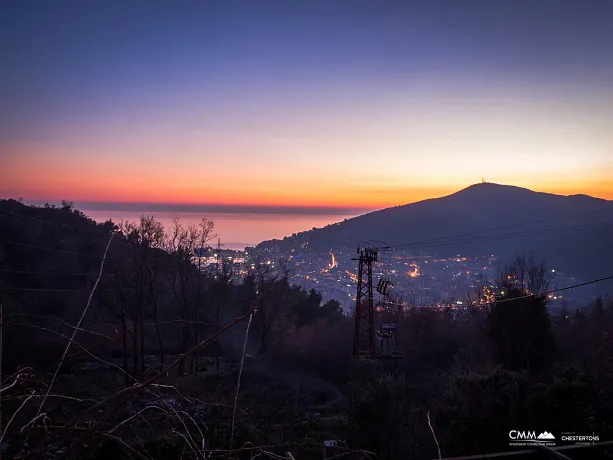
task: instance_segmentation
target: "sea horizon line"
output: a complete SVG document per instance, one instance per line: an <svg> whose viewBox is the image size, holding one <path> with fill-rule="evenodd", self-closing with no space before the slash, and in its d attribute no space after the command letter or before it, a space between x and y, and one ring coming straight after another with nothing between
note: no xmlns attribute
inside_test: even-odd
<svg viewBox="0 0 613 460"><path fill-rule="evenodd" d="M252 214L275 215L358 215L374 211L377 208L370 208L343 206L325 206L317 205L313 206L291 205L262 205L240 204L209 204L138 202L76 201L72 201L75 208L81 211L109 211L132 212L142 212L147 213L162 212L166 213L170 212L193 213L206 212L224 214ZM29 205L41 206L47 203L60 205L61 201L51 200L47 201L39 200L27 200Z"/></svg>

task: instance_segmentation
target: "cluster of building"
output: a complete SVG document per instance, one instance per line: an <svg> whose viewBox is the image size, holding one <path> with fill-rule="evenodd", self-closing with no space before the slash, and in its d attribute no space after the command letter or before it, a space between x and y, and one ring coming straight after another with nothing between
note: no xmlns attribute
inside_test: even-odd
<svg viewBox="0 0 613 460"><path fill-rule="evenodd" d="M495 283L500 271L509 261L492 254L476 257L469 257L458 254L453 257L442 258L426 255L417 255L404 251L384 251L379 253L378 262L373 264L373 282L375 287L379 280L389 281L391 297L400 304L413 307L421 306L460 309L483 302L488 295L493 299L502 292L495 292ZM202 266L211 271L223 266L232 267L233 279L238 282L260 263L269 264L273 269L281 257L288 260L292 275L292 283L308 289L312 288L321 293L324 302L332 299L337 300L345 311L351 312L355 305L358 276L355 250L331 250L327 252L312 251L305 245L286 252L272 246L265 248L247 248L243 251L209 248L203 248L199 253ZM570 290L547 293L550 307L555 309L565 305L574 306L587 303L593 297L590 289ZM576 278L552 269L550 292L577 284Z"/></svg>
<svg viewBox="0 0 613 460"><path fill-rule="evenodd" d="M416 255L405 251L379 252L378 262L373 264L373 283L375 287L380 279L390 281L392 298L403 305L418 307L424 306L459 309L483 302L483 289L489 289L492 298L502 292L495 292L495 281L501 271L510 261L492 254L476 257L469 257L458 254L453 257L439 258L427 255ZM269 247L263 251L252 250L252 255L272 263L280 256L290 260L293 273L293 283L309 289L313 288L321 293L324 301L336 299L348 313L354 308L357 293L358 267L356 250L331 250L326 253L311 251L306 247L292 250L287 254L281 253ZM577 306L586 303L592 299L591 289L571 289L546 294L552 309L564 306ZM551 268L551 279L550 292L577 284L575 278Z"/></svg>

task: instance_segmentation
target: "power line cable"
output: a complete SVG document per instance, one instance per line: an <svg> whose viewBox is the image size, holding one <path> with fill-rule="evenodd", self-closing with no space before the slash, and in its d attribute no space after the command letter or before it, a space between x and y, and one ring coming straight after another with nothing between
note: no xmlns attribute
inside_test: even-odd
<svg viewBox="0 0 613 460"><path fill-rule="evenodd" d="M32 248L37 249L70 254L84 256L101 259L103 257L98 254L86 253L64 249L53 248L26 243L19 242L6 240L0 240L0 243ZM113 257L109 257L109 259L116 260L120 260L133 261L133 258L127 257L121 258ZM158 248L150 248L153 249L160 249Z"/></svg>
<svg viewBox="0 0 613 460"><path fill-rule="evenodd" d="M102 236L109 236L111 232L106 232L98 229L94 229L82 227L77 225L58 222L53 221L33 216L29 216L9 211L1 210L0 209L0 213L20 218L42 222L60 226L65 227L76 229L78 231L83 231L87 232L100 234ZM31 207L29 209L37 209ZM97 225L101 225L100 224L96 222Z"/></svg>
<svg viewBox="0 0 613 460"><path fill-rule="evenodd" d="M613 221L602 223L569 227L562 227L539 230L512 233L500 235L487 235L483 236L457 240L447 239L453 237L440 238L418 241L410 243L400 244L377 249L384 251L392 251L400 249L421 248L426 248L485 241L492 241L517 237L537 236L540 235L579 231L602 228L613 226Z"/></svg>
<svg viewBox="0 0 613 460"><path fill-rule="evenodd" d="M4 269L0 269L0 273L20 274L27 275L53 276L95 276L96 274L92 272L90 273L72 273L52 272L32 271L12 270ZM103 276L115 276L118 274L112 273L103 273ZM124 275L134 275L137 273L121 273Z"/></svg>
<svg viewBox="0 0 613 460"><path fill-rule="evenodd" d="M76 251L72 251L64 249L60 249L41 246L30 244L12 241L6 240L0 240L0 243L8 244L26 247L37 249L50 251L71 254L84 256L102 259L103 255L97 254L85 253Z"/></svg>
<svg viewBox="0 0 613 460"><path fill-rule="evenodd" d="M31 288L11 287L7 287L1 286L0 291L23 291L30 292L28 291L37 292L60 292L64 293L71 292L91 292L91 289L67 289L45 288ZM131 290L130 288L120 288L116 289L97 289L96 292L108 292L120 290L122 291Z"/></svg>
<svg viewBox="0 0 613 460"><path fill-rule="evenodd" d="M444 241L430 245L418 246L421 247L432 247L443 246L451 244L462 244L483 241L494 241L500 239L505 239L517 237L524 237L544 235L549 235L568 232L581 231L593 229L604 228L612 226L613 222L601 223L603 224L581 226L558 228L548 229L539 231L521 232L495 236L477 237L463 240L451 241Z"/></svg>
<svg viewBox="0 0 613 460"><path fill-rule="evenodd" d="M573 285L532 294L528 294L516 297L510 298L505 298L489 302L477 304L477 306L485 306L514 301L529 298L546 296L558 292L564 291L597 283L610 280L613 280L613 275L600 278ZM392 305L402 306L402 304L398 303Z"/></svg>
<svg viewBox="0 0 613 460"><path fill-rule="evenodd" d="M432 239L424 240L403 244L392 245L379 247L380 250L385 250L418 244L442 241L460 237L468 236L485 233L532 225L536 225L544 223L576 217L584 215L596 214L613 211L613 208L607 208L595 211L589 211L562 216L524 223L492 228L483 230L479 230L436 238Z"/></svg>
<svg viewBox="0 0 613 460"><path fill-rule="evenodd" d="M589 285L609 280L613 280L613 275L604 277L573 285L555 289L533 294L528 294L512 298L502 299L487 303L481 305L491 305L505 302L509 302L527 298L546 296L554 293L568 290Z"/></svg>
<svg viewBox="0 0 613 460"><path fill-rule="evenodd" d="M94 276L97 274L93 272L89 273L86 273L54 272L34 271L20 270L0 269L0 273L28 275L53 276ZM121 273L103 273L102 277L103 276L132 276L142 274L137 272L123 272ZM164 269L156 268L155 271L160 272L175 272L171 269ZM205 266L201 269L205 271Z"/></svg>
<svg viewBox="0 0 613 460"><path fill-rule="evenodd" d="M593 228L601 228L613 225L613 221L602 224L557 228L528 232L522 232L510 234L493 236L487 236L455 241L443 241L428 245L415 246L415 247L424 248L442 246L453 244L462 244L471 243L477 241L491 241L501 239L520 237L533 236L541 234L553 234L563 232L586 230ZM101 259L101 255L91 254L59 249L21 243L4 240L0 240L0 242L56 252L73 254L97 258ZM35 288L4 288L4 289L28 291L70 292L80 290L66 290ZM74 274L74 276L90 276L90 274ZM58 276L67 274L56 273ZM10 272L10 270L1 270L4 272ZM49 277L55 274L48 273ZM110 276L114 274L104 274ZM132 259L126 258L128 260L132 261ZM385 269L385 260L384 262L384 271ZM396 248L400 248L399 244Z"/></svg>

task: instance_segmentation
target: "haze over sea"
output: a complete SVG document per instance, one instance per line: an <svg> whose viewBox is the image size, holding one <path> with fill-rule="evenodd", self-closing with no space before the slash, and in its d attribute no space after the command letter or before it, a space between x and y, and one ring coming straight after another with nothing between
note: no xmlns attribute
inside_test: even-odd
<svg viewBox="0 0 613 460"><path fill-rule="evenodd" d="M245 212L192 212L170 211L130 210L90 210L77 206L77 208L96 221L101 222L111 219L116 223L122 221L138 221L142 215L152 215L167 228L176 216L184 226L191 222L197 224L203 217L215 221L215 232L221 240L222 246L227 249L236 249L241 250L248 246L254 246L263 240L278 239L299 232L341 221L363 213L355 210L351 212L332 214L263 213ZM210 244L217 244L216 240Z"/></svg>

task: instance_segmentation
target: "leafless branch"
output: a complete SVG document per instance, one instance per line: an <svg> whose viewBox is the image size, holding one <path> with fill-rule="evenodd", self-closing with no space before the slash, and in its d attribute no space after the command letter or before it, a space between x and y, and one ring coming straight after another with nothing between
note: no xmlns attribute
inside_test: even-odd
<svg viewBox="0 0 613 460"><path fill-rule="evenodd" d="M189 355L206 346L223 334L251 316L255 312L256 308L269 291L270 285L268 288L262 291L255 300L248 312L243 315L236 318L225 326L204 340L198 343L185 353L178 357L165 368L144 382L125 389L108 398L99 404L103 404L120 393L127 393L117 405L97 422L95 426L101 426L118 411L133 397L167 374L170 370L176 366ZM77 445L82 445L87 438L92 435L94 430L85 431L59 458L65 458Z"/></svg>
<svg viewBox="0 0 613 460"><path fill-rule="evenodd" d="M41 402L36 415L38 416L41 412L59 372L71 345L74 341L77 332L81 325L88 310L95 291L99 283L103 273L104 265L110 245L116 233L112 233L106 246L101 263L98 276L91 291L86 305L68 343L66 345L60 362L56 368L54 375L48 387L46 395Z"/></svg>
<svg viewBox="0 0 613 460"><path fill-rule="evenodd" d="M31 394L25 399L19 407L13 414L5 427L3 432L0 437L0 446L1 446L10 426L17 415L23 408L30 399L32 399L33 395L34 394Z"/></svg>
<svg viewBox="0 0 613 460"><path fill-rule="evenodd" d="M165 413L167 413L165 410L159 407L154 405L150 405L145 407L137 412L131 416L125 419L110 430L107 431L108 434L111 434L123 425L133 419L150 409L154 409L159 410Z"/></svg>
<svg viewBox="0 0 613 460"><path fill-rule="evenodd" d="M46 413L43 412L32 419L23 426L20 430L20 431L22 434L25 430L27 428L34 425L36 421L37 420L41 418L44 420L45 418L49 420L50 420Z"/></svg>
<svg viewBox="0 0 613 460"><path fill-rule="evenodd" d="M253 311L249 316L249 320L246 327L244 343L241 357L241 361L239 370L236 390L234 398L233 413L232 412L231 430L229 446L228 451L228 456L229 458L232 447L234 432L236 410L241 381L242 372L243 368L246 349L248 338L249 329L252 321L253 315Z"/></svg>
<svg viewBox="0 0 613 460"><path fill-rule="evenodd" d="M42 315L26 314L10 314L9 317L29 317L47 320L50 320L58 322L72 329L94 335L98 335L107 339L107 340L111 340L111 338L105 334L89 330L71 325L64 321L59 318Z"/></svg>
<svg viewBox="0 0 613 460"><path fill-rule="evenodd" d="M435 432L431 423L430 417L430 413L428 410L427 415L427 417L428 425L430 429L437 447L439 460L442 458L440 448Z"/></svg>
<svg viewBox="0 0 613 460"><path fill-rule="evenodd" d="M49 393L48 398L54 398L65 399L77 402L96 402L96 399L79 398L58 394L50 394ZM33 394L32 397L38 398L42 398L46 396L43 394ZM22 399L26 396L23 395L22 396L18 396L11 398L14 399Z"/></svg>

